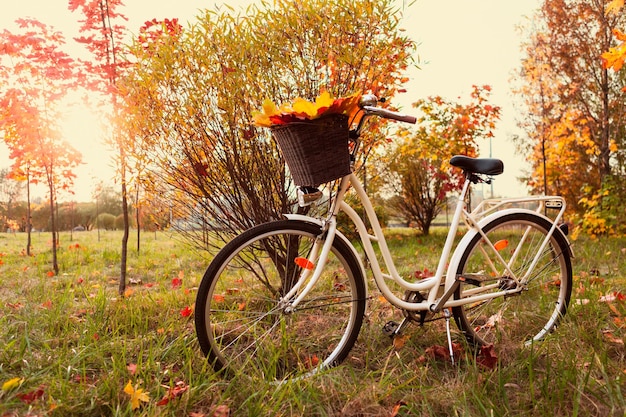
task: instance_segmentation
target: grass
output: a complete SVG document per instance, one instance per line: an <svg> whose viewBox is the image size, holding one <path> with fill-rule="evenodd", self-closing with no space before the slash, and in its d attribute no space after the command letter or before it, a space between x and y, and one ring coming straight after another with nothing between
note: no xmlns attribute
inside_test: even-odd
<svg viewBox="0 0 626 417"><path fill-rule="evenodd" d="M399 319L402 313L381 302L373 302L359 339L348 360L341 366L311 378L277 386L261 380L223 379L209 368L197 345L192 319L180 313L193 306L196 290L208 260L165 233L143 235L141 253L129 252L129 279L134 283L124 298L117 294L120 233L110 232L84 232L61 236L60 276L50 276L49 234L34 235L34 257L21 255L25 235L0 234L0 384L15 381L0 390L0 416L218 416L228 409L233 416L390 416L395 412L401 416L623 416L626 408L624 393L626 374L625 340L626 300L601 301L603 296L626 293L626 238L588 240L581 238L575 242L573 303L563 324L545 342L499 355L495 369L483 368L466 350L456 365L424 354L434 345L446 345L441 321L423 327L411 326L406 333L411 337L401 349L395 349L380 328L390 318ZM410 232L392 231L389 241L405 270L434 270L443 235L436 231L426 238ZM134 411L124 387L130 380L133 387L147 391L149 399ZM182 286L173 285L173 278L182 278ZM156 405L164 397L168 404Z"/></svg>

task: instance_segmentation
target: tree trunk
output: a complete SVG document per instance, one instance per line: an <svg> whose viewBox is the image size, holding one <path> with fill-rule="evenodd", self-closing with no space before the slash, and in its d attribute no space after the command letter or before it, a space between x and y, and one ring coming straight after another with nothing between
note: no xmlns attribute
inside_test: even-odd
<svg viewBox="0 0 626 417"><path fill-rule="evenodd" d="M120 295L124 294L126 287L127 258L128 247L129 229L129 218L127 198L126 189L126 185L123 179L122 186L122 205L124 224L124 230L122 240L121 256L120 275L119 287L118 289Z"/></svg>
<svg viewBox="0 0 626 417"><path fill-rule="evenodd" d="M141 231L140 222L140 215L139 200L138 202L139 196L139 188L137 187L135 200L136 208L136 216L137 238L137 254L141 253L140 252L140 229Z"/></svg>
<svg viewBox="0 0 626 417"><path fill-rule="evenodd" d="M26 182L27 194L27 215L26 224L27 238L26 253L30 258L31 254L32 236L31 237L32 225L31 212L30 189L30 173L27 168L27 178Z"/></svg>
<svg viewBox="0 0 626 417"><path fill-rule="evenodd" d="M57 249L58 241L55 210L55 200L54 187L51 181L49 185L50 197L50 213L52 236L52 260L53 268L55 275L58 275L59 271L57 255Z"/></svg>

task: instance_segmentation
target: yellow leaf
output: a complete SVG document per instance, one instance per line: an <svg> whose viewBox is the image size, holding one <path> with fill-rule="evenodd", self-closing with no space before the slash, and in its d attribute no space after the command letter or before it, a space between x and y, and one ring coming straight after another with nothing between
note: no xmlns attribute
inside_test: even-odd
<svg viewBox="0 0 626 417"><path fill-rule="evenodd" d="M141 402L149 402L150 400L148 392L144 392L144 390L135 386L134 388L130 380L124 388L124 392L130 396L131 408L134 410L140 407Z"/></svg>
<svg viewBox="0 0 626 417"><path fill-rule="evenodd" d="M317 109L315 104L308 101L302 98L297 97L294 101L292 108L296 116L305 116L310 119L310 118L314 118L317 114Z"/></svg>
<svg viewBox="0 0 626 417"><path fill-rule="evenodd" d="M259 112L254 112L253 115L253 121L255 125L262 127L268 127L272 126L272 123L270 119L266 114Z"/></svg>
<svg viewBox="0 0 626 417"><path fill-rule="evenodd" d="M620 8L621 9L624 5L624 0L613 0L607 5L605 14L617 14Z"/></svg>
<svg viewBox="0 0 626 417"><path fill-rule="evenodd" d="M328 91L324 92L316 98L316 102L315 103L318 110L321 109L327 108L333 105L334 101L334 97L333 99Z"/></svg>
<svg viewBox="0 0 626 417"><path fill-rule="evenodd" d="M2 391L8 391L18 386L23 382L23 378L15 377L3 383L2 387Z"/></svg>
<svg viewBox="0 0 626 417"><path fill-rule="evenodd" d="M263 113L268 116L279 114L279 111L275 103L270 100L271 99L265 98L262 104L263 112Z"/></svg>

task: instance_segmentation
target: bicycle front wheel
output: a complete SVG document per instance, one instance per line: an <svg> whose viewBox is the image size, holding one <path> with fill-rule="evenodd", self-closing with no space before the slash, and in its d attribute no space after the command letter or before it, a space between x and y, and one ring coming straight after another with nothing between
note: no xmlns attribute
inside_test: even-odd
<svg viewBox="0 0 626 417"><path fill-rule="evenodd" d="M320 226L305 222L292 220L282 220L257 226L236 237L219 252L206 271L198 290L195 313L196 332L202 350L217 371L225 370L231 375L243 374L270 380L282 380L312 373L321 368L334 366L345 359L356 340L362 323L366 302L366 294L362 270L355 256L345 240L336 237L321 277L304 300L293 311L287 308L295 297L285 301L285 296L297 283L304 268L310 267L305 260L309 258L314 244L322 232Z"/></svg>
<svg viewBox="0 0 626 417"><path fill-rule="evenodd" d="M459 299L474 295L513 289L520 289L516 294L471 303L452 309L457 324L469 342L475 345L497 344L504 349L511 344L541 340L554 329L565 314L570 300L572 285L572 271L569 244L558 229L554 232L540 254L540 248L553 224L545 218L531 213L514 213L495 219L482 229L495 249L489 246L481 235L476 235L465 249L458 268L457 274L469 277L456 291L455 298ZM508 268L497 258L496 251L503 259ZM529 270L536 257L537 261L533 269ZM511 275L522 282L517 284Z"/></svg>

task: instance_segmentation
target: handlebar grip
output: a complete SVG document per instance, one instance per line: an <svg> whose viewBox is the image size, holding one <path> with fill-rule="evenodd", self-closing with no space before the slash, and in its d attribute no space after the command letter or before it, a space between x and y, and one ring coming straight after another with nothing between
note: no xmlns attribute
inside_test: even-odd
<svg viewBox="0 0 626 417"><path fill-rule="evenodd" d="M363 110L368 114L375 115L385 118L413 124L417 123L417 117L413 116L377 107L371 106L362 106Z"/></svg>

